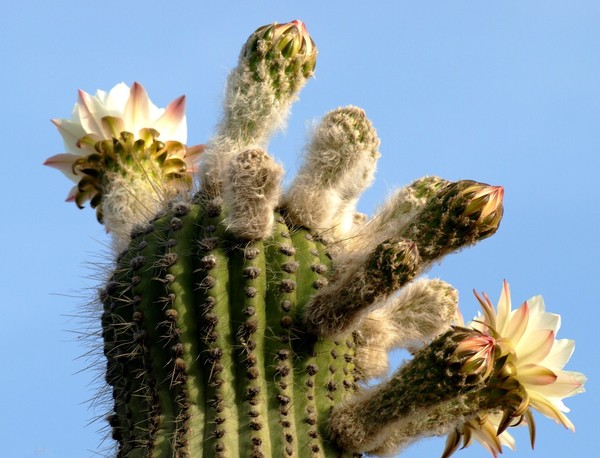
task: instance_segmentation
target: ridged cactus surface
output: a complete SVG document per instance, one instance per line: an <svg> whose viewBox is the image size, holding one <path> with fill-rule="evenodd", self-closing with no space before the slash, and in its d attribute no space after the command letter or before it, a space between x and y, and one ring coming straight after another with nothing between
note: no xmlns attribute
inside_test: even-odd
<svg viewBox="0 0 600 458"><path fill-rule="evenodd" d="M263 241L241 242L228 234L224 225L222 206L201 202L176 205L137 234L119 260L115 273L104 294L103 332L108 363L107 379L115 391L115 413L111 418L115 438L120 441L119 456L338 456L341 451L327 439L326 422L332 408L355 390L354 339L352 333L335 340L322 339L305 331L303 315L309 298L326 284L331 261L325 244L303 229L289 228L277 214L272 237Z"/></svg>
<svg viewBox="0 0 600 458"><path fill-rule="evenodd" d="M373 179L381 141L364 111L351 105L330 111L314 128L298 174L288 188L282 191L283 168L266 152L269 137L282 126L296 95L315 69L317 50L302 21L260 27L247 41L227 82L223 116L215 134L205 146L185 147L184 98L178 98L162 111L153 106L139 83L92 96L82 92L72 120L54 120L71 152L51 157L46 163L60 169L77 183L68 196L81 208L87 200L113 236L117 256L110 278L100 292L103 348L112 404L108 418L119 458L304 457L318 458L394 454L423 437L449 434L443 458L476 439L495 455L510 441L505 429L524 423L535 433L530 406L572 429L572 423L559 411L562 398L580 391L584 376L563 371L572 342L553 340L559 322L544 312L543 302L535 298L513 312L506 283L496 312L487 297L478 297L485 316L465 326L461 319L456 289L439 279L417 278L445 256L495 234L503 214L503 188L466 180L453 182L426 176L396 191L370 219L356 210L357 200ZM395 348L408 348L413 357L388 377L388 352ZM539 389L559 380L552 399Z"/></svg>

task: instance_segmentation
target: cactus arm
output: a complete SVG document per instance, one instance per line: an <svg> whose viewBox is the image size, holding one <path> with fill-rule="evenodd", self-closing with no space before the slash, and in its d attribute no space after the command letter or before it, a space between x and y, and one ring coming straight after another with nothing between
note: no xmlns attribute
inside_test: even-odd
<svg viewBox="0 0 600 458"><path fill-rule="evenodd" d="M459 317L457 292L451 285L438 279L418 279L405 286L398 295L393 296L381 306L368 313L361 322L357 331L357 348L356 363L361 377L369 378L385 375L388 367L388 352L395 348L404 348L415 351L445 331Z"/></svg>
<svg viewBox="0 0 600 458"><path fill-rule="evenodd" d="M438 190L450 182L438 177L423 177L395 191L371 218L357 225L352 232L346 244L347 248L351 253L364 250L366 246L374 246L386 239L396 236L407 228L425 207L431 198L435 196Z"/></svg>
<svg viewBox="0 0 600 458"><path fill-rule="evenodd" d="M283 205L291 222L296 225L305 227L321 233L326 237L341 240L351 229L353 225L356 203L360 195L372 182L379 153L378 149L380 142L374 129L363 110L352 106L335 109L326 114L314 131L311 140L307 146L303 165L290 188L283 197Z"/></svg>
<svg viewBox="0 0 600 458"><path fill-rule="evenodd" d="M469 331L457 330L450 330L419 351L410 362L401 367L390 380L337 407L332 414L329 425L332 438L343 448L352 451L372 450L378 448L395 430L412 421L419 421L424 418L434 409L444 403L456 399L461 395L482 388L487 374L485 368L478 372L467 372L460 354L460 342L477 334Z"/></svg>
<svg viewBox="0 0 600 458"><path fill-rule="evenodd" d="M216 133L207 146L202 167L202 188L210 195L219 195L223 188L223 181L228 165L238 154L247 149L256 147L264 148L272 134L284 125L292 104L303 86L312 75L316 61L317 50L304 25L300 20L285 24L272 24L258 29L249 37L240 54L237 66L230 73L226 86L223 116Z"/></svg>
<svg viewBox="0 0 600 458"><path fill-rule="evenodd" d="M346 334L355 328L360 317L374 304L384 299L414 278L419 266L419 255L415 243L402 239L382 241L369 256L326 289L315 296L308 306L306 316L309 329L313 329L317 333L329 337Z"/></svg>

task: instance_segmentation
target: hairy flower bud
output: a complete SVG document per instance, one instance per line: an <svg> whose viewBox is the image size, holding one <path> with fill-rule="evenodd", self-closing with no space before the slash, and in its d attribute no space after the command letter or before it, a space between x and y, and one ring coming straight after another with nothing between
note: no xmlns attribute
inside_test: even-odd
<svg viewBox="0 0 600 458"><path fill-rule="evenodd" d="M294 73L301 69L302 75L306 78L312 75L316 64L317 49L303 22L298 20L282 24L275 23L258 28L249 38L242 50L242 55L248 59L254 70L258 69L258 63L262 60L273 61L282 57L288 61L290 71Z"/></svg>
<svg viewBox="0 0 600 458"><path fill-rule="evenodd" d="M459 195L469 201L463 212L464 216L475 219L480 235L480 239L493 234L497 229L503 214L503 198L504 190L502 186L491 186L479 183L475 183L462 191Z"/></svg>
<svg viewBox="0 0 600 458"><path fill-rule="evenodd" d="M458 359L462 367L462 372L467 375L477 375L485 379L489 377L493 370L496 350L496 343L494 338L485 334L479 332L473 333L473 331L465 328L464 332L460 332L455 335L454 339L458 341L458 344L452 355ZM460 327L456 330L462 330Z"/></svg>
<svg viewBox="0 0 600 458"><path fill-rule="evenodd" d="M495 187L469 180L462 180L448 184L438 189L435 196L430 199L425 207L416 217L417 224L408 227L402 236L415 241L423 258L427 262L441 257L462 247L473 244L492 235L497 231L503 212L502 202L503 188L499 186Z"/></svg>

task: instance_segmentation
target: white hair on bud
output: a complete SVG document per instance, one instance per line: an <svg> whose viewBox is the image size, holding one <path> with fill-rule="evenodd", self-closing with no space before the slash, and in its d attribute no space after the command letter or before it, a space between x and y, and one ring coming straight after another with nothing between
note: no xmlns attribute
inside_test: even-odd
<svg viewBox="0 0 600 458"><path fill-rule="evenodd" d="M413 222L435 192L446 181L437 177L423 177L393 192L386 201L375 213L373 217L365 221L357 222L349 235L346 244L347 249L351 252L360 251L377 244L384 240L402 232L407 226Z"/></svg>
<svg viewBox="0 0 600 458"><path fill-rule="evenodd" d="M273 214L280 194L280 184L284 169L278 164L264 151L260 149L249 149L238 155L229 167L224 190L224 202L228 209L228 215L226 221L227 229L233 234L241 238L249 240L263 239L269 236L272 229L274 218Z"/></svg>
<svg viewBox="0 0 600 458"><path fill-rule="evenodd" d="M373 181L380 142L375 130L362 109L351 106L330 111L314 129L311 140L306 149L304 164L283 200L283 206L289 219L295 224L322 232L326 231L326 235L338 240L350 232L355 223L356 204L360 195Z"/></svg>
<svg viewBox="0 0 600 458"><path fill-rule="evenodd" d="M387 353L394 348L404 348L414 352L447 330L459 318L458 303L458 292L450 284L438 279L421 279L405 286L398 295L389 299L380 307L376 308L364 317L357 332L356 365L363 377L368 378L384 375L388 369Z"/></svg>
<svg viewBox="0 0 600 458"><path fill-rule="evenodd" d="M301 67L292 72L287 71L289 62L282 58L269 61L261 58L252 69L243 50L237 65L230 73L226 85L223 106L223 116L217 128L217 132L208 144L205 152L202 157L202 186L210 195L217 195L221 193L229 164L243 151L250 148L266 148L270 138L276 131L284 129L292 104L298 99L297 95L308 80L301 71Z"/></svg>

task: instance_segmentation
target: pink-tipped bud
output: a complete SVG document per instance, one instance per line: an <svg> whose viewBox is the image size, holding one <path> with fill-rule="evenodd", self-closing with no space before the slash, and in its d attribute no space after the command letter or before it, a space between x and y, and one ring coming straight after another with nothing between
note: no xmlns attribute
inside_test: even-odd
<svg viewBox="0 0 600 458"><path fill-rule="evenodd" d="M286 59L294 69L301 71L304 77L312 76L316 63L317 49L303 22L299 20L295 20L288 23L280 24L275 23L258 28L249 38L242 53L253 65L262 60L269 60L279 57Z"/></svg>
<svg viewBox="0 0 600 458"><path fill-rule="evenodd" d="M503 200L504 190L502 186L492 186L480 183L474 183L460 192L461 197L469 200L461 214L474 220L480 234L480 239L493 234L498 228L503 215Z"/></svg>
<svg viewBox="0 0 600 458"><path fill-rule="evenodd" d="M454 351L454 356L458 358L462 365L462 373L469 375L477 375L486 380L491 374L494 367L496 348L496 342L494 338L482 333L477 332L475 333L465 334Z"/></svg>

